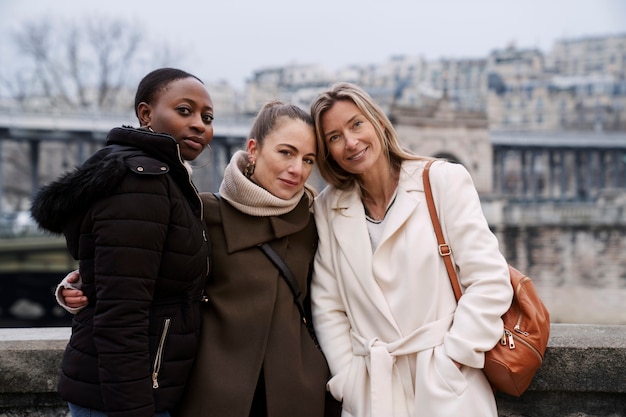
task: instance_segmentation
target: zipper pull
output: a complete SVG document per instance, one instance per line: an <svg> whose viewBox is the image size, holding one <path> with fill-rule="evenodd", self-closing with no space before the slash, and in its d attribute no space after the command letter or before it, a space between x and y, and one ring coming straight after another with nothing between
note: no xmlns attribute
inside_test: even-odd
<svg viewBox="0 0 626 417"><path fill-rule="evenodd" d="M157 378L157 374L158 373L154 372L152 374L153 385L153 389L155 389L159 388L158 380Z"/></svg>
<svg viewBox="0 0 626 417"><path fill-rule="evenodd" d="M500 344L502 345L506 345L507 344L507 340L506 331L507 330L503 331L502 336L500 340Z"/></svg>
<svg viewBox="0 0 626 417"><path fill-rule="evenodd" d="M528 332L521 330L519 324L515 326L514 329L516 332L521 334L525 336L528 336L529 334Z"/></svg>
<svg viewBox="0 0 626 417"><path fill-rule="evenodd" d="M506 332L508 339L509 348L511 349L515 349L515 345L513 337L513 334L509 331L507 330Z"/></svg>

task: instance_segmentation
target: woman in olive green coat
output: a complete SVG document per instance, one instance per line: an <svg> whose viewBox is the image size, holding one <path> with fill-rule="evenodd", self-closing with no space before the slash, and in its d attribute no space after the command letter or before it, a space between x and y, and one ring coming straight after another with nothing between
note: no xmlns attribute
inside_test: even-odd
<svg viewBox="0 0 626 417"><path fill-rule="evenodd" d="M310 210L312 195L306 192L305 184L315 163L316 148L312 122L309 115L295 106L271 102L258 115L247 143L248 152L237 152L226 169L219 197L203 194L205 219L212 248L212 271L206 290L208 301L202 317L201 348L178 415L234 417L260 416L281 417L321 417L324 413L325 386L329 373L324 357L312 340L303 324L292 293L278 270L260 249L259 245L267 241L290 268L305 296L317 242L315 225Z"/></svg>

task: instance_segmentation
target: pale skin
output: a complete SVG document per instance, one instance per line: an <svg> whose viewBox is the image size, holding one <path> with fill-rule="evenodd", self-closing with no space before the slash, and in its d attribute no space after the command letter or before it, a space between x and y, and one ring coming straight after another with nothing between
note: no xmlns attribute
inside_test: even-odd
<svg viewBox="0 0 626 417"><path fill-rule="evenodd" d="M363 188L363 203L372 217L382 219L397 186L400 173L392 169L388 160L383 153L383 140L379 138L373 124L351 100L342 100L334 103L321 117L322 131L331 156L343 169L359 178ZM460 369L462 365L453 360L456 366Z"/></svg>
<svg viewBox="0 0 626 417"><path fill-rule="evenodd" d="M205 86L198 80L192 77L187 77L170 82L162 92L156 95L155 100L151 103L142 102L138 104L137 111L139 122L142 127L148 127L156 132L165 132L171 135L178 143L182 158L186 160L194 160L209 144L213 137L213 102ZM73 308L82 307L87 304L87 299L80 290L64 289L62 292L66 305ZM75 271L68 276L67 280L72 283L76 283L79 279L79 273Z"/></svg>
<svg viewBox="0 0 626 417"><path fill-rule="evenodd" d="M290 199L301 191L312 172L316 156L315 138L313 129L303 121L282 117L276 123L276 128L266 136L262 144L255 138L248 139L247 144L249 162L255 163L254 173L250 179L277 197L284 199Z"/></svg>
<svg viewBox="0 0 626 417"><path fill-rule="evenodd" d="M295 120L284 117L276 125L275 129L266 136L262 146L255 138L249 138L246 144L250 161L256 163L255 171L250 179L279 198L290 199L301 191L312 172L316 157L316 144L313 128L300 120ZM81 290L68 289L61 289L61 294L67 306L73 308L83 308L89 303ZM79 282L80 277L78 271L72 271L65 280L71 283Z"/></svg>
<svg viewBox="0 0 626 417"><path fill-rule="evenodd" d="M352 101L342 100L335 103L326 111L321 118L325 140L332 158L346 171L359 177L363 186L363 202L371 216L382 220L388 204L394 193L400 173L392 169L388 161L383 155L382 142L378 137L373 125Z"/></svg>

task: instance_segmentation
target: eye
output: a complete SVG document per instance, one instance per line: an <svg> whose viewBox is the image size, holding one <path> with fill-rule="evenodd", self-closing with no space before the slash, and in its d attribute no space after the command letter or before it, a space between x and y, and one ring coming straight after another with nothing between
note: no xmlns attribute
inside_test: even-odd
<svg viewBox="0 0 626 417"><path fill-rule="evenodd" d="M360 127L363 123L363 121L358 120L354 123L353 127L356 128Z"/></svg>
<svg viewBox="0 0 626 417"><path fill-rule="evenodd" d="M202 117L205 124L212 124L213 119L214 121L214 116L211 114L203 114Z"/></svg>
<svg viewBox="0 0 626 417"><path fill-rule="evenodd" d="M328 136L327 141L330 143L335 142L337 139L338 141L339 135L333 135L329 137Z"/></svg>
<svg viewBox="0 0 626 417"><path fill-rule="evenodd" d="M181 114L184 115L190 115L192 110L187 107L179 107L175 109Z"/></svg>
<svg viewBox="0 0 626 417"><path fill-rule="evenodd" d="M310 165L314 165L315 163L315 159L313 158L304 158L304 162Z"/></svg>
<svg viewBox="0 0 626 417"><path fill-rule="evenodd" d="M290 156L292 155L292 151L291 151L287 149L281 149L283 150L279 150L280 153L286 156Z"/></svg>

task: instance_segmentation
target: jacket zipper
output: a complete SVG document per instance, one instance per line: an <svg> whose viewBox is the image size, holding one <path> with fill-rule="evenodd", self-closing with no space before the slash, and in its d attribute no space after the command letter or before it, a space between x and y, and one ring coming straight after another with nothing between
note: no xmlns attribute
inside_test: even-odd
<svg viewBox="0 0 626 417"><path fill-rule="evenodd" d="M159 343L156 353L152 375L153 387L155 389L159 388L158 376L162 362L163 351L171 320L170 318L166 318L164 322L163 329Z"/></svg>
<svg viewBox="0 0 626 417"><path fill-rule="evenodd" d="M195 195L197 199L200 204L200 220L204 220L203 209L203 204L202 199L199 194L198 190L192 180L191 176L192 175L187 172L187 168L185 167L184 162L185 162L180 152L180 145L176 144L178 158L180 163L184 166L183 167L187 173L187 179L188 183L192 188L195 192Z"/></svg>

